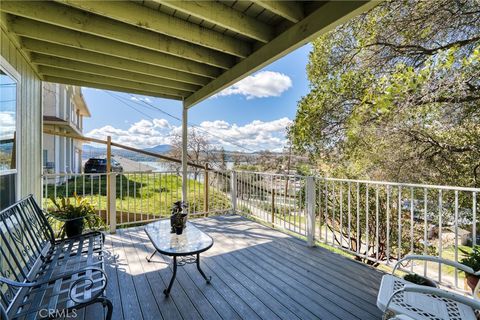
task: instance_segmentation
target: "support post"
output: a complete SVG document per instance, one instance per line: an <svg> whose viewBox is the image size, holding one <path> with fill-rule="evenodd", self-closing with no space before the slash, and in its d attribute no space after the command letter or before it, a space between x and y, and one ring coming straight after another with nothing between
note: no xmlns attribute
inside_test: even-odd
<svg viewBox="0 0 480 320"><path fill-rule="evenodd" d="M314 177L308 176L310 177L306 177L306 200L305 198L306 203L305 205L307 218L306 221L307 245L313 247L315 242L314 236L315 232L315 194L316 196Z"/></svg>
<svg viewBox="0 0 480 320"><path fill-rule="evenodd" d="M187 152L188 152L187 146L188 134L188 109L183 102L182 123L182 178L182 201L187 202L187 185L188 181L187 176L187 166L188 156Z"/></svg>
<svg viewBox="0 0 480 320"><path fill-rule="evenodd" d="M105 175L106 183L106 218L106 223L109 223L111 220L111 185L110 181L111 165L111 136L107 136L106 155L106 177Z"/></svg>
<svg viewBox="0 0 480 320"><path fill-rule="evenodd" d="M208 217L209 205L209 170L208 163L205 164L204 175L204 208L205 216Z"/></svg>
<svg viewBox="0 0 480 320"><path fill-rule="evenodd" d="M272 183L271 200L271 220L273 226L275 223L275 192L273 176L272 177Z"/></svg>
<svg viewBox="0 0 480 320"><path fill-rule="evenodd" d="M233 213L236 213L237 209L237 174L236 172L232 170L231 173L231 200Z"/></svg>
<svg viewBox="0 0 480 320"><path fill-rule="evenodd" d="M116 173L110 173L108 177L109 190L109 194L108 198L109 202L109 206L110 220L109 219L110 225L110 233L114 234L115 232L116 234L117 219L116 210Z"/></svg>

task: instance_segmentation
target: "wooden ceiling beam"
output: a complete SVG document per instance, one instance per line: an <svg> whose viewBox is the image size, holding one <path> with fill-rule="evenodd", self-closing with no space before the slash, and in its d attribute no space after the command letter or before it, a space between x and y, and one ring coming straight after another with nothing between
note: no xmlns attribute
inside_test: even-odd
<svg viewBox="0 0 480 320"><path fill-rule="evenodd" d="M106 55L81 49L69 47L33 39L25 38L21 40L21 45L24 51L35 53L39 53L54 57L59 57L67 59L89 63L100 66L104 66L121 70L133 72L160 78L173 80L184 83L202 86L208 83L212 79L157 66L143 63L131 60Z"/></svg>
<svg viewBox="0 0 480 320"><path fill-rule="evenodd" d="M221 3L212 1L189 1L167 0L154 0L154 1L171 8L217 25L245 36L261 42L266 43L274 37L274 28L264 23L241 12L231 8Z"/></svg>
<svg viewBox="0 0 480 320"><path fill-rule="evenodd" d="M184 102L185 107L190 107L206 99L212 95L232 85L243 78L314 39L363 12L375 6L379 2L373 1L355 1L332 1L327 3L265 45L260 48L247 58L241 61L236 65L188 97Z"/></svg>
<svg viewBox="0 0 480 320"><path fill-rule="evenodd" d="M304 18L304 14L302 6L302 3L293 1L287 1L277 0L273 1L265 0L255 0L254 2L267 10L272 12L294 23L298 22Z"/></svg>
<svg viewBox="0 0 480 320"><path fill-rule="evenodd" d="M224 69L230 68L235 62L235 58L227 54L210 49L147 30L109 19L67 6L52 2L40 1L6 1L0 7L1 11L14 15L93 35L168 54Z"/></svg>
<svg viewBox="0 0 480 320"><path fill-rule="evenodd" d="M198 90L200 86L195 85L151 76L112 68L104 66L96 65L78 61L38 54L32 54L31 60L33 64L58 68L76 71L119 79L132 81L181 90L191 92Z"/></svg>
<svg viewBox="0 0 480 320"><path fill-rule="evenodd" d="M57 0L61 3L86 11L159 33L205 47L243 58L247 57L252 51L251 44L235 38L227 36L223 34L159 11L154 10L130 1L89 1L67 0Z"/></svg>
<svg viewBox="0 0 480 320"><path fill-rule="evenodd" d="M85 81L77 80L66 78L44 75L43 74L42 80L54 83L58 83L85 87L101 89L105 90L114 91L125 93L137 94L142 95L156 97L173 100L182 100L181 97L158 93L159 92L151 92L133 89L129 88L119 87L113 85L109 85Z"/></svg>
<svg viewBox="0 0 480 320"><path fill-rule="evenodd" d="M180 98L184 97L188 92L176 89L169 88L143 83L127 80L112 78L105 75L101 76L94 74L62 69L48 66L39 66L38 70L40 74L53 77L68 79L113 86L120 88L125 88L149 92L153 92L166 95L173 96Z"/></svg>
<svg viewBox="0 0 480 320"><path fill-rule="evenodd" d="M107 39L67 29L20 17L15 17L9 20L8 26L9 30L20 36L49 42L109 55L123 58L159 66L193 74L215 78L220 74L220 69L189 60L174 56Z"/></svg>

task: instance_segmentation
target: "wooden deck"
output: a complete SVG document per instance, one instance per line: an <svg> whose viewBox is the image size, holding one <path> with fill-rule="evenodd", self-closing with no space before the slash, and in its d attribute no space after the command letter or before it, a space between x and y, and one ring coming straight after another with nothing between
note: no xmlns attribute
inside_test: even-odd
<svg viewBox="0 0 480 320"><path fill-rule="evenodd" d="M213 277L211 285L207 285L196 269L195 264L178 268L177 278L169 298L165 298L163 291L171 277L172 271L169 258L157 254L150 264L144 258L154 250L142 227L118 230L118 234L107 236L107 249L111 254L107 269L109 278L108 295L114 305L114 319L239 319L283 319L287 320L302 319L381 319L381 314L375 304L382 273L369 267L321 248L308 248L302 241L239 216L234 215L192 220L198 227L209 234L215 241L214 247L202 255L202 266L205 272ZM85 311L84 319L98 319L100 310L92 308Z"/></svg>

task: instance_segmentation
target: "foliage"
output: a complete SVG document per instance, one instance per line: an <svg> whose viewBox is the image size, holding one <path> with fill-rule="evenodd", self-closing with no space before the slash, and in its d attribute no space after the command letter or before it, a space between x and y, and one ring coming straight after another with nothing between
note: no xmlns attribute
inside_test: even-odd
<svg viewBox="0 0 480 320"><path fill-rule="evenodd" d="M54 205L56 209L49 211L50 215L56 219L62 221L66 221L79 219L83 219L89 228L89 229L94 230L104 226L104 222L96 212L93 205L89 201L87 198L83 198L74 193L73 199L70 198L60 197L59 200L52 197L51 200Z"/></svg>
<svg viewBox="0 0 480 320"><path fill-rule="evenodd" d="M307 68L311 91L299 101L297 115L289 131L289 137L296 152L309 154L322 175L344 178L480 187L480 11L476 0L448 1L393 0L382 2L368 12L344 24L314 41ZM414 251L421 250L422 230L410 222L408 211L391 208L391 226L387 234L385 222L386 218L385 195L380 195L379 226L379 247L372 247L371 239L375 239L376 225L366 207L374 208L373 197L368 200L363 196L359 200L358 218L361 229L351 222L350 229L340 223L339 217L331 214L340 204L340 200L333 196L327 199L327 211L322 213L323 220L338 237L350 233L348 248L353 251L362 248L370 255L378 254L380 259L387 259L387 235L390 241L390 255L404 254L411 250L410 245L395 248L394 238L408 239L412 227L414 235ZM459 194L460 212L471 212L471 195ZM443 218L449 220L454 208L444 205ZM445 203L453 203L453 193L442 196ZM361 186L360 194L365 194L365 187ZM348 204L344 196L343 209ZM358 200L353 193L352 203ZM405 199L405 195L400 194L400 199Z"/></svg>
<svg viewBox="0 0 480 320"><path fill-rule="evenodd" d="M480 271L480 245L475 245L470 252L467 251L463 249L459 250L466 255L466 256L459 262L473 269L475 272Z"/></svg>
<svg viewBox="0 0 480 320"><path fill-rule="evenodd" d="M480 186L480 20L480 12L476 0L456 1L385 1L367 13L352 20L314 41L307 68L311 90L299 103L296 118L288 133L293 145L300 152L307 151L316 161L321 172L326 175L352 178L472 186Z"/></svg>

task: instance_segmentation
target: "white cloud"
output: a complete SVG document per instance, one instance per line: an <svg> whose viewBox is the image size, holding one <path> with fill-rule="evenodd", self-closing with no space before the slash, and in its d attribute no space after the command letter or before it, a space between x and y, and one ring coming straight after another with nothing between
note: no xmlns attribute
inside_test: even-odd
<svg viewBox="0 0 480 320"><path fill-rule="evenodd" d="M285 91L289 89L292 85L292 80L286 75L281 73L269 71L263 71L250 76L246 77L230 87L222 91L215 95L216 97L221 96L238 95L242 95L249 99L257 98L276 97L280 96Z"/></svg>
<svg viewBox="0 0 480 320"><path fill-rule="evenodd" d="M2 112L0 112L0 139L8 139L12 138L15 131L15 113L6 111Z"/></svg>
<svg viewBox="0 0 480 320"><path fill-rule="evenodd" d="M205 121L201 123L199 133L204 135L206 130L211 133L206 135L209 142L217 147L223 147L228 150L248 151L243 148L256 151L263 150L272 150L277 151L281 150L286 143L286 130L292 121L286 117L279 119L265 122L259 120L255 120L243 126L232 124L222 120L210 121ZM173 136L181 133L181 126L176 126L172 125L165 119L153 119L152 121L148 120L141 120L133 124L127 129L120 129L109 126L105 126L91 131L86 135L94 138L103 139L108 135L112 136L112 140L119 143L141 148L145 147L149 147L161 144L170 144Z"/></svg>
<svg viewBox="0 0 480 320"><path fill-rule="evenodd" d="M163 119L154 119L153 122L155 126L155 127L164 128L169 128L170 125L169 124L167 120Z"/></svg>

